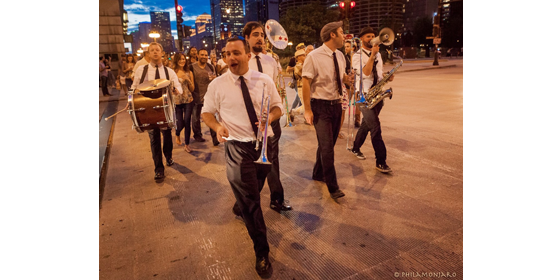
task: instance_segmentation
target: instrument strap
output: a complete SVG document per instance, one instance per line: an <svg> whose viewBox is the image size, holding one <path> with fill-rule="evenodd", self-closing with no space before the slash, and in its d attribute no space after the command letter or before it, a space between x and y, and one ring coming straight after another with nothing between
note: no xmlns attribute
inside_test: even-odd
<svg viewBox="0 0 560 280"><path fill-rule="evenodd" d="M144 68L142 74L140 82L138 83L142 84L147 74L147 72L149 64L146 64ZM169 80L169 75L167 67L164 66L165 76L166 74L166 79Z"/></svg>

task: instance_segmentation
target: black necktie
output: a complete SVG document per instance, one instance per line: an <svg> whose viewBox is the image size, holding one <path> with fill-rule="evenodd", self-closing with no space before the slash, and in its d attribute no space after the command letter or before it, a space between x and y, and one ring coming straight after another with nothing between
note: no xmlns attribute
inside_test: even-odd
<svg viewBox="0 0 560 280"><path fill-rule="evenodd" d="M255 138L258 134L258 130L257 125L258 119L254 109L248 88L244 80L243 76L240 76L241 86L241 88L245 105L253 130L255 134Z"/></svg>
<svg viewBox="0 0 560 280"><path fill-rule="evenodd" d="M263 71L262 66L260 61L260 57L257 55L256 57L258 69L259 72L263 73Z"/></svg>
<svg viewBox="0 0 560 280"><path fill-rule="evenodd" d="M159 70L158 69L158 65L154 66L156 67L156 70L155 79L160 79Z"/></svg>
<svg viewBox="0 0 560 280"><path fill-rule="evenodd" d="M337 83L339 95L342 96L342 87L340 78L339 67L336 56L336 54L337 53L333 52L333 56L335 69L335 75Z"/></svg>

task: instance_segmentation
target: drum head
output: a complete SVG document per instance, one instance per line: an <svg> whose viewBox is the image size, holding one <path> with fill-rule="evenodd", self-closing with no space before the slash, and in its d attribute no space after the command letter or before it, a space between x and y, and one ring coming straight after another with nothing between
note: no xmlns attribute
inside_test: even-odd
<svg viewBox="0 0 560 280"><path fill-rule="evenodd" d="M140 92L147 91L152 91L167 87L170 83L170 81L165 79L155 79L157 80L148 81L141 84L137 86L137 88Z"/></svg>

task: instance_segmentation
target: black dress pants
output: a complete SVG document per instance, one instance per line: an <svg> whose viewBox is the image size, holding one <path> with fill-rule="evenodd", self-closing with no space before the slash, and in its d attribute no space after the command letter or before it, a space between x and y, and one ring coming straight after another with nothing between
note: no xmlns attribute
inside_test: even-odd
<svg viewBox="0 0 560 280"><path fill-rule="evenodd" d="M361 125L356 134L356 137L352 148L356 150L360 149L363 144L364 143L368 133L372 133L370 135L373 148L374 148L376 159L376 164L385 164L387 155L386 147L382 138L380 124L379 115L385 101L381 101L375 106L371 109L367 109L366 105L360 104L360 109L363 115L363 119Z"/></svg>
<svg viewBox="0 0 560 280"><path fill-rule="evenodd" d="M103 95L106 96L104 95L108 95L110 94L108 88L108 77L106 76L101 76L102 90Z"/></svg>
<svg viewBox="0 0 560 280"><path fill-rule="evenodd" d="M254 244L254 250L257 257L268 257L269 247L266 234L266 228L260 203L260 191L262 190L267 175L270 170L270 166L264 166L254 163L260 156L261 151L255 150L255 142L225 141L226 173L236 200L236 206L240 211L249 234Z"/></svg>
<svg viewBox="0 0 560 280"><path fill-rule="evenodd" d="M271 172L268 174L267 179L271 194L271 201L275 201L281 203L284 201L284 192L282 184L279 177L279 142L282 132L279 119L271 123L271 125L274 135L268 138L267 151L267 157L272 164Z"/></svg>
<svg viewBox="0 0 560 280"><path fill-rule="evenodd" d="M152 155L155 167L155 172L164 172L164 167L162 157L161 134L163 134L163 153L166 159L172 159L172 153L173 145L172 140L171 129L161 130L158 128L152 130L148 131L149 136Z"/></svg>
<svg viewBox="0 0 560 280"><path fill-rule="evenodd" d="M329 192L332 193L339 189L334 164L334 146L338 138L338 132L340 128L342 112L341 104L328 100L314 99L311 99L311 109L313 113L313 120L318 142L318 146L316 154L316 161L313 170L313 179L324 180L327 185Z"/></svg>

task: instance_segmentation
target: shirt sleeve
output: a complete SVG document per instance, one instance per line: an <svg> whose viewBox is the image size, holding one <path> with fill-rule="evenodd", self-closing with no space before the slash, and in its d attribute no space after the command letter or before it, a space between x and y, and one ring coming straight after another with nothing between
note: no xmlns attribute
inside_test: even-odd
<svg viewBox="0 0 560 280"><path fill-rule="evenodd" d="M201 111L201 115L203 113L207 113L214 114L219 111L218 110L218 106L219 104L216 99L217 99L217 83L210 83L207 90L204 100L203 106Z"/></svg>
<svg viewBox="0 0 560 280"><path fill-rule="evenodd" d="M136 67L136 70L134 72L134 79L133 83L131 87L132 90L136 89L140 81L144 67Z"/></svg>
<svg viewBox="0 0 560 280"><path fill-rule="evenodd" d="M308 56L305 60L303 65L302 72L302 77L306 77L307 78L312 79L317 75L316 70L314 65L314 61L312 56Z"/></svg>
<svg viewBox="0 0 560 280"><path fill-rule="evenodd" d="M175 90L176 88L180 95L181 94L183 93L182 87L180 82L179 82L177 74L171 68L167 67L170 76L171 82L174 84Z"/></svg>

